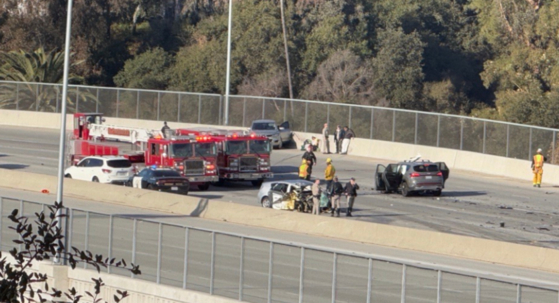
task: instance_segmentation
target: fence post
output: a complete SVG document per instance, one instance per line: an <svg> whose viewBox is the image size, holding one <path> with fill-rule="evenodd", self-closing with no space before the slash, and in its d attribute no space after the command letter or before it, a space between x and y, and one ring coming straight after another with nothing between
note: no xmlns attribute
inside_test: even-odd
<svg viewBox="0 0 559 303"><path fill-rule="evenodd" d="M201 124L201 120L202 104L201 95L199 95L198 110L198 124Z"/></svg>
<svg viewBox="0 0 559 303"><path fill-rule="evenodd" d="M99 88L97 88L96 91L96 113L100 112L99 111Z"/></svg>
<svg viewBox="0 0 559 303"><path fill-rule="evenodd" d="M157 260L157 264L156 279L156 283L159 284L160 284L161 269L161 263L162 257L161 259L162 249L162 223L159 223L158 230L158 241Z"/></svg>
<svg viewBox="0 0 559 303"><path fill-rule="evenodd" d="M401 295L401 303L405 303L406 287L406 282L407 266L406 264L402 264L402 276Z"/></svg>
<svg viewBox="0 0 559 303"><path fill-rule="evenodd" d="M136 264L136 252L137 234L137 219L133 219L133 225L132 244L132 252L131 263ZM134 274L132 272L131 274L131 278L134 278Z"/></svg>
<svg viewBox="0 0 559 303"><path fill-rule="evenodd" d="M3 219L2 221L3 213L3 197L0 197L0 251L2 248L2 235L3 231L2 229Z"/></svg>
<svg viewBox="0 0 559 303"><path fill-rule="evenodd" d="M109 217L109 226L108 253L108 260L111 260L112 258L112 247L113 231L114 221L113 223L114 218L112 214ZM108 265L107 268L107 273L111 274L111 265Z"/></svg>
<svg viewBox="0 0 559 303"><path fill-rule="evenodd" d="M475 299L475 303L480 303L481 293L481 281L480 277L476 277L476 290Z"/></svg>
<svg viewBox="0 0 559 303"><path fill-rule="evenodd" d="M58 113L59 109L59 93L57 89L56 94L56 113ZM18 102L19 104L19 99Z"/></svg>
<svg viewBox="0 0 559 303"><path fill-rule="evenodd" d="M265 119L265 100L266 99L262 98L262 119Z"/></svg>
<svg viewBox="0 0 559 303"><path fill-rule="evenodd" d="M529 155L528 159L529 161L532 157L532 129L530 126L529 142Z"/></svg>
<svg viewBox="0 0 559 303"><path fill-rule="evenodd" d="M516 303L521 303L521 288L520 284L517 284L517 294Z"/></svg>
<svg viewBox="0 0 559 303"><path fill-rule="evenodd" d="M246 127L246 121L245 123L246 117L246 98L247 97L243 98L243 119L242 126L245 127Z"/></svg>
<svg viewBox="0 0 559 303"><path fill-rule="evenodd" d="M371 118L370 123L371 121L370 134L370 139L373 139L373 131L374 115L374 110L375 109L371 108Z"/></svg>
<svg viewBox="0 0 559 303"><path fill-rule="evenodd" d="M350 106L349 109L349 128L352 128L352 108L354 107Z"/></svg>
<svg viewBox="0 0 559 303"><path fill-rule="evenodd" d="M17 83L16 86L16 110L19 110L19 83Z"/></svg>
<svg viewBox="0 0 559 303"><path fill-rule="evenodd" d="M300 272L299 291L299 303L303 303L303 297L304 285L303 281L304 277L304 273L305 255L305 248L303 247L301 247L301 251L300 268Z"/></svg>
<svg viewBox="0 0 559 303"><path fill-rule="evenodd" d="M506 157L509 157L509 148L510 132L510 126L511 125L507 124L507 129L506 146Z"/></svg>
<svg viewBox="0 0 559 303"><path fill-rule="evenodd" d="M442 271L440 270L438 270L437 279L437 303L441 303L441 296L442 278Z"/></svg>
<svg viewBox="0 0 559 303"><path fill-rule="evenodd" d="M327 122L326 122L329 126L330 122L329 120L330 114L330 105L328 102L327 107Z"/></svg>
<svg viewBox="0 0 559 303"><path fill-rule="evenodd" d="M117 93L116 108L116 116L118 119L119 115L119 109L120 93L120 89L117 89Z"/></svg>
<svg viewBox="0 0 559 303"><path fill-rule="evenodd" d="M267 302L270 303L273 301L271 299L272 295L272 285L273 279L272 281L273 271L273 255L274 243L272 242L270 242L269 261L268 283L268 291Z"/></svg>
<svg viewBox="0 0 559 303"><path fill-rule="evenodd" d="M189 233L189 229L187 226L185 229L185 238L184 257L183 276L183 289L186 289L187 283L188 263L188 253Z"/></svg>
<svg viewBox="0 0 559 303"><path fill-rule="evenodd" d="M556 141L556 131L553 131L552 147L551 164L556 164L555 161L555 157Z"/></svg>
<svg viewBox="0 0 559 303"><path fill-rule="evenodd" d="M219 98L219 122L218 124L222 123L222 106L223 96L220 95Z"/></svg>
<svg viewBox="0 0 559 303"><path fill-rule="evenodd" d="M178 94L177 95L177 122L180 122L181 104L181 99L182 95L180 93Z"/></svg>
<svg viewBox="0 0 559 303"><path fill-rule="evenodd" d="M210 295L213 295L214 293L214 281L215 261L215 240L216 238L215 231L212 231L212 238L211 255L210 274Z"/></svg>
<svg viewBox="0 0 559 303"><path fill-rule="evenodd" d="M241 242L240 263L239 282L239 301L243 301L243 294L244 274L244 245L245 241L244 237L241 237Z"/></svg>
<svg viewBox="0 0 559 303"><path fill-rule="evenodd" d="M333 264L332 283L332 292L331 297L332 295L331 302L334 303L335 303L336 299L336 288L337 264L337 254L338 253L334 252L333 257Z"/></svg>
<svg viewBox="0 0 559 303"><path fill-rule="evenodd" d="M287 101L284 100L284 107L283 120L286 121L287 121L286 113L287 109Z"/></svg>
<svg viewBox="0 0 559 303"><path fill-rule="evenodd" d="M438 117L437 128L437 145L435 146L439 147L440 145L440 121L441 117L440 115L436 116Z"/></svg>
<svg viewBox="0 0 559 303"><path fill-rule="evenodd" d="M38 94L39 96L38 89L39 85L36 85L35 88L36 106L36 110L38 113L39 109L39 101Z"/></svg>
<svg viewBox="0 0 559 303"><path fill-rule="evenodd" d="M157 119L159 122L160 118L160 94L162 93L158 92L157 97L158 95L157 102Z"/></svg>
<svg viewBox="0 0 559 303"><path fill-rule="evenodd" d="M461 122L460 125L460 150L463 150L463 133L465 120L462 118L460 122Z"/></svg>
<svg viewBox="0 0 559 303"><path fill-rule="evenodd" d="M76 87L76 107L75 111L78 112L79 112L79 87L80 86Z"/></svg>
<svg viewBox="0 0 559 303"><path fill-rule="evenodd" d="M84 250L88 250L89 234L89 229L90 213L88 210L86 213L86 224L85 229ZM83 269L87 268L87 263L84 263Z"/></svg>
<svg viewBox="0 0 559 303"><path fill-rule="evenodd" d="M367 297L366 301L367 303L371 303L371 297L372 279L372 266L373 262L371 258L369 258L368 261L368 273L367 292Z"/></svg>
<svg viewBox="0 0 559 303"><path fill-rule="evenodd" d="M307 131L308 115L308 102L305 102L305 124L304 129L306 133Z"/></svg>
<svg viewBox="0 0 559 303"><path fill-rule="evenodd" d="M140 103L140 97L141 91L138 91L137 94L136 115L136 119L139 119L139 115Z"/></svg>
<svg viewBox="0 0 559 303"><path fill-rule="evenodd" d="M418 133L418 114L416 111L415 116L415 129L414 144L417 145Z"/></svg>
<svg viewBox="0 0 559 303"><path fill-rule="evenodd" d="M392 142L395 142L395 136L396 120L396 116L395 112L397 111L393 110L393 119L392 123L393 121L392 130Z"/></svg>
<svg viewBox="0 0 559 303"><path fill-rule="evenodd" d="M482 150L484 155L486 152L486 145L487 129L487 125L486 121L483 121L483 127L484 125L483 134L483 148Z"/></svg>

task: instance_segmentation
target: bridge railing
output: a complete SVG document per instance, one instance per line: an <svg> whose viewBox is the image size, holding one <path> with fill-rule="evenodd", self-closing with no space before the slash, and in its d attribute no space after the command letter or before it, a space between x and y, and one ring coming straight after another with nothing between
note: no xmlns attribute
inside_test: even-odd
<svg viewBox="0 0 559 303"><path fill-rule="evenodd" d="M131 215L111 215L76 209L68 209L65 229L69 247L73 246L112 258L121 259L140 265L142 274L133 278L185 289L199 291L247 302L483 302L524 302L555 303L559 302L559 285L536 285L529 281L496 274L470 272L433 264L421 264L415 261L387 258L290 242L274 241L261 238L158 222ZM21 215L32 217L34 213L46 209L44 204L4 197L0 197L0 247L3 252L20 246L12 241L18 236L9 228L11 221L7 218L13 209L19 209ZM129 276L130 272L110 267L105 270L110 274Z"/></svg>
<svg viewBox="0 0 559 303"><path fill-rule="evenodd" d="M229 112L225 113L224 96L216 94L193 93L70 85L68 97L68 112L102 112L109 117L173 121L180 122L221 125L227 115L229 126L250 127L251 120L260 119L272 119L278 121L289 121L294 131L320 133L324 123L329 123L332 134L336 125L347 126L353 129L357 137L380 140L461 150L512 158L530 160L538 147L542 149L550 164L559 164L559 130L533 126L454 115L338 103L235 95L229 97ZM53 84L14 82L0 82L0 106L6 109L60 112L62 84Z"/></svg>

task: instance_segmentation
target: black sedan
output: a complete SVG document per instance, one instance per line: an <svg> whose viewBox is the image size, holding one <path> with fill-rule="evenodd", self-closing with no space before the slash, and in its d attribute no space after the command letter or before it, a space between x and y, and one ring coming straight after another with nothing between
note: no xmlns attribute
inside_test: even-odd
<svg viewBox="0 0 559 303"><path fill-rule="evenodd" d="M144 188L161 191L187 194L190 188L190 184L187 178L181 176L179 172L171 169L161 169L145 168L127 181L126 186L131 186L137 188Z"/></svg>

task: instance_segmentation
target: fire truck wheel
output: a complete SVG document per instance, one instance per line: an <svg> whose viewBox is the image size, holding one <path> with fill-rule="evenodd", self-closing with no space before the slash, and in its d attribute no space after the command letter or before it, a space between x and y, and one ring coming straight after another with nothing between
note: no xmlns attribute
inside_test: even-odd
<svg viewBox="0 0 559 303"><path fill-rule="evenodd" d="M253 186L258 187L260 187L262 185L263 181L264 180L252 180L251 182Z"/></svg>
<svg viewBox="0 0 559 303"><path fill-rule="evenodd" d="M210 185L209 183L203 183L205 184L200 184L197 186L199 190L204 191L208 190Z"/></svg>
<svg viewBox="0 0 559 303"><path fill-rule="evenodd" d="M100 180L96 177L93 177L92 182L94 182L98 183L99 181Z"/></svg>

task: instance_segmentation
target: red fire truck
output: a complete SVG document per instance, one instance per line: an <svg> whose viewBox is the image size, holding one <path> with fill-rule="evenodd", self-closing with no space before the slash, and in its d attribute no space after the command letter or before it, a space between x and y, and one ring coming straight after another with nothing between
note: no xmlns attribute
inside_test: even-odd
<svg viewBox="0 0 559 303"><path fill-rule="evenodd" d="M163 137L160 131L124 127L102 124L104 120L101 113L75 113L74 118L74 128L72 139L68 142L69 149L68 153L71 164L75 164L85 156L121 155L127 157L131 162L144 166L170 167L180 171L184 176L188 178L192 185L197 185L200 190L208 190L210 183L219 181L217 170L217 153L216 140L208 136L178 136L170 133L168 138ZM111 139L121 142L107 142L106 139ZM133 144L119 143L128 142Z"/></svg>
<svg viewBox="0 0 559 303"><path fill-rule="evenodd" d="M193 129L177 129L175 133L185 135L195 135L198 137L209 137L217 141L217 162L219 177L219 183L226 181L250 181L255 186L260 186L265 179L272 178L273 174L271 170L271 144L268 138L244 131L234 131L228 130L195 128Z"/></svg>

